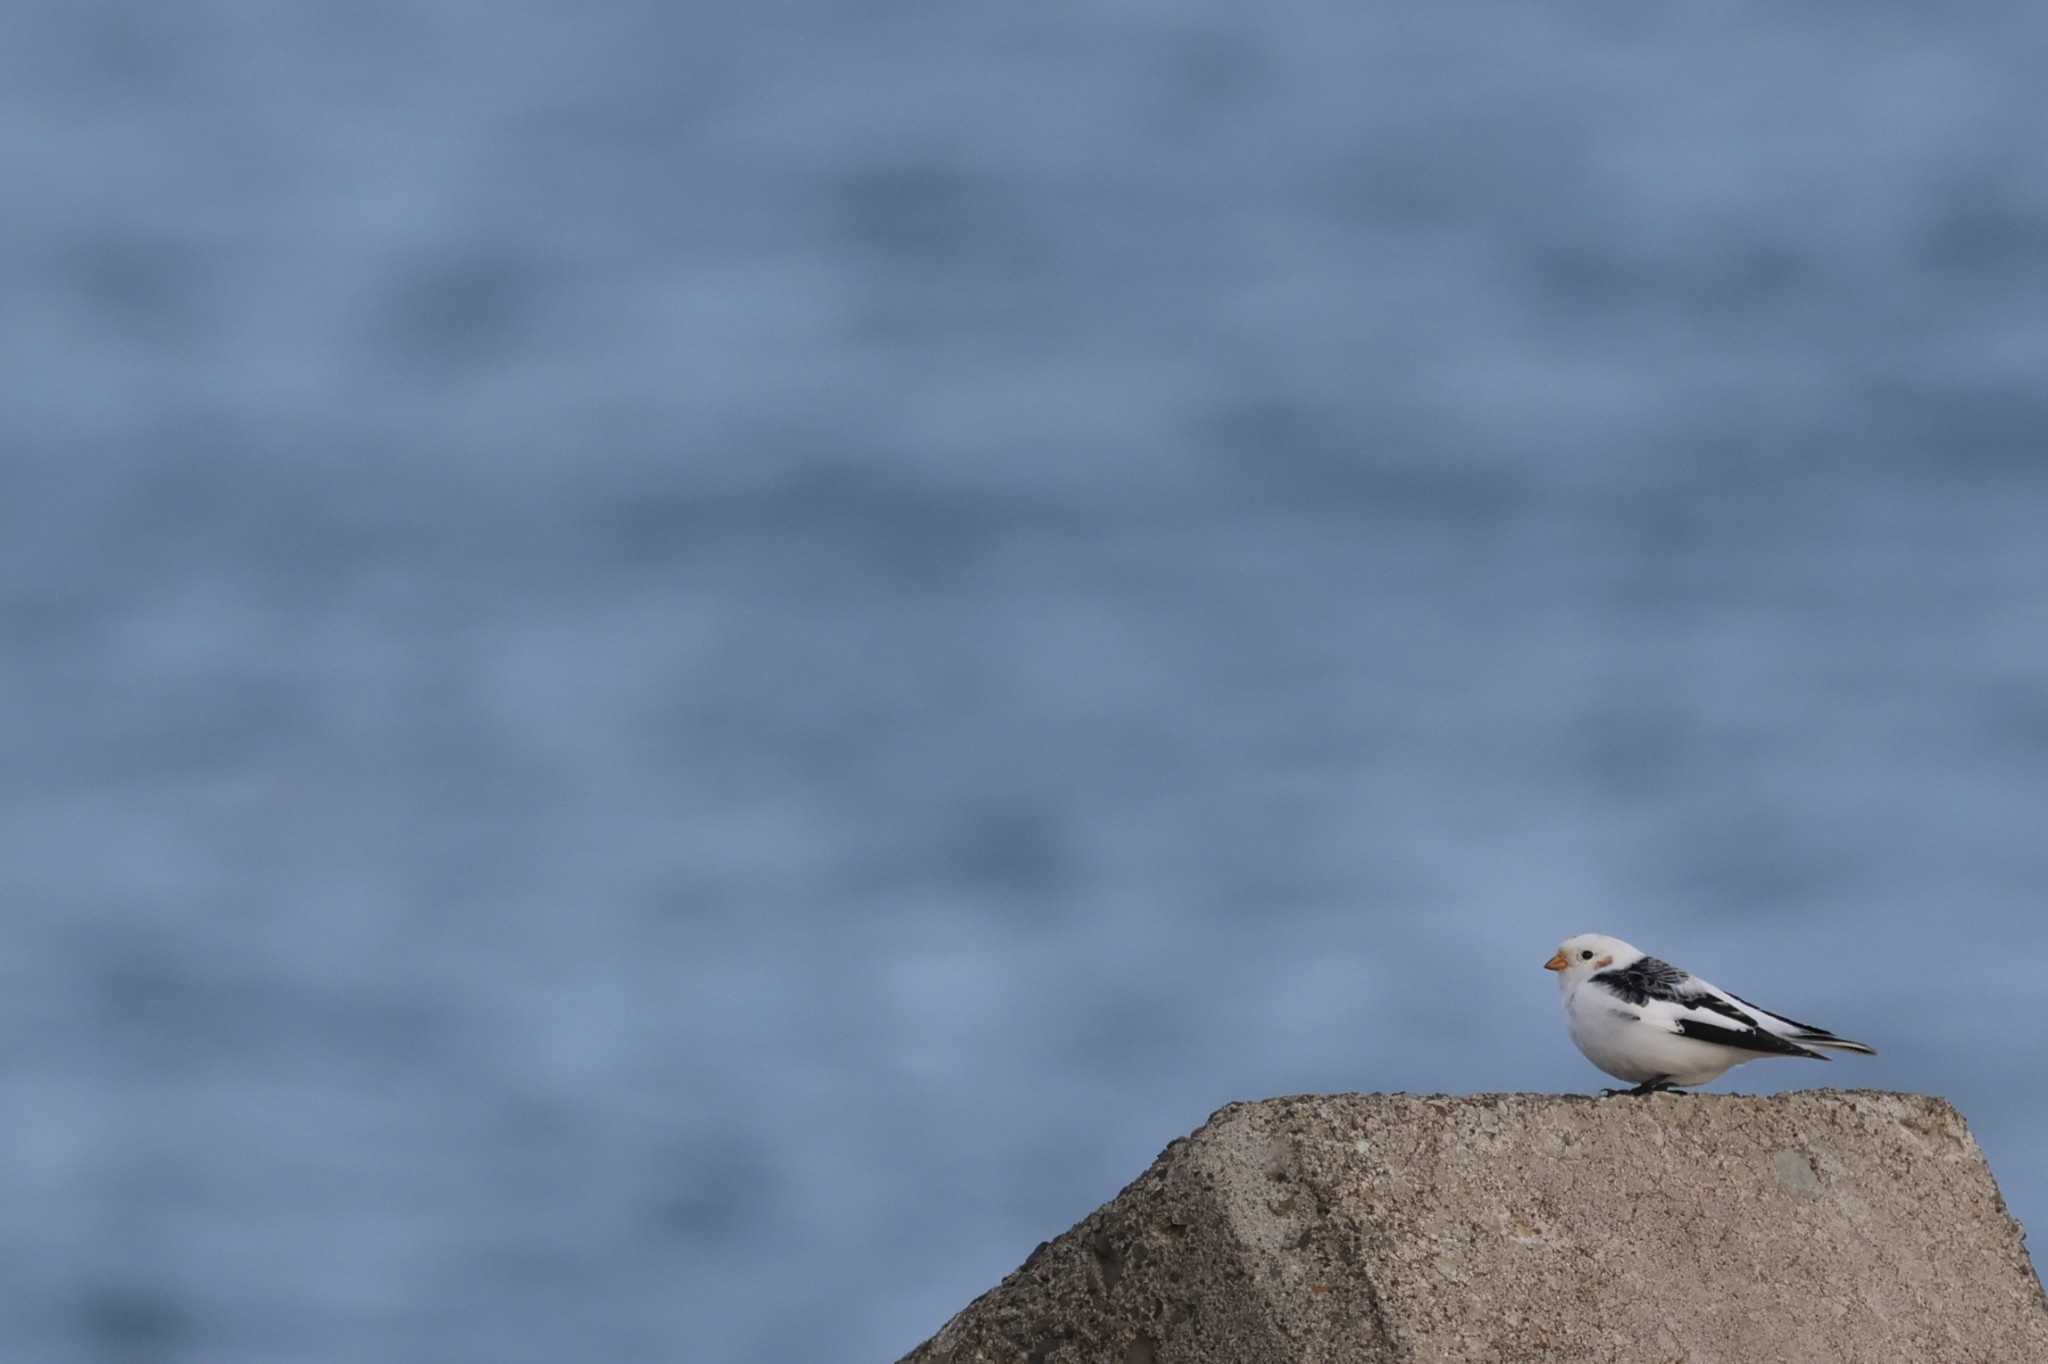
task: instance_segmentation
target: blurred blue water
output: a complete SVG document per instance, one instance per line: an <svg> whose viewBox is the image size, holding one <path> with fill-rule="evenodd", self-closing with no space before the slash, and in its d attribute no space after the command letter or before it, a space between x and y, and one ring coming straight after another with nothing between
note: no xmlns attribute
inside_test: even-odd
<svg viewBox="0 0 2048 1364"><path fill-rule="evenodd" d="M1225 1101L1307 1089L1593 1089L1538 964L1567 932L1605 929L1883 1049L1878 1060L1737 1071L1733 1088L1849 1083L1942 1092L1965 1109L2022 1219L2048 1217L2038 1008L2048 792L2048 191L2038 9L1510 7L959 6L780 4L738 18L659 4L136 5L29 0L0 48L0 355L0 526L9 869L0 1070L0 1357L41 1361L782 1361L893 1358Z"/></svg>

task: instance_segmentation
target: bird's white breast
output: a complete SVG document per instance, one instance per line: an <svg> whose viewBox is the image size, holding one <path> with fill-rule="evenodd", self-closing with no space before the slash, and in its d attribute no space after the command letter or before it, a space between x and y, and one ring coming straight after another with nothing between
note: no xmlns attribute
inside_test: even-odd
<svg viewBox="0 0 2048 1364"><path fill-rule="evenodd" d="M1585 1056L1604 1072L1634 1084L1665 1077L1681 1084L1702 1084L1727 1070L1742 1054L1677 1035L1657 1013L1656 1003L1637 1007L1588 981L1568 992L1564 1003L1571 1038Z"/></svg>

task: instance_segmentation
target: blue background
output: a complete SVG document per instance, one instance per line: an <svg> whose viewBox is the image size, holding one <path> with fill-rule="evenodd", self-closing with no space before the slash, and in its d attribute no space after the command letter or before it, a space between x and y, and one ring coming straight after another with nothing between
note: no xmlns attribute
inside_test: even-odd
<svg viewBox="0 0 2048 1364"><path fill-rule="evenodd" d="M1878 1044L1876 1060L1753 1065L1717 1089L1843 1084L1939 1092L1961 1105L2022 1219L2044 1218L2041 973L2048 864L2048 191L2041 7L1452 5L1383 12L1336 4L969 4L137 3L25 0L0 43L0 601L8 846L0 985L0 1356L45 1364L869 1360L902 1353L1226 1101L1308 1090L1592 1090L1604 1080L1569 1047L1543 960L1567 933L1613 931L1768 1005Z"/></svg>

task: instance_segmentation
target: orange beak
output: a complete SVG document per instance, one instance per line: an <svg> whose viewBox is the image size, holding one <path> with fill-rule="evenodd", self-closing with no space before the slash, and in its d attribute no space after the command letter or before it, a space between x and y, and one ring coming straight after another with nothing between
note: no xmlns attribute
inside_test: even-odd
<svg viewBox="0 0 2048 1364"><path fill-rule="evenodd" d="M1544 964L1544 969L1552 971L1562 971L1568 968L1569 964L1561 948Z"/></svg>

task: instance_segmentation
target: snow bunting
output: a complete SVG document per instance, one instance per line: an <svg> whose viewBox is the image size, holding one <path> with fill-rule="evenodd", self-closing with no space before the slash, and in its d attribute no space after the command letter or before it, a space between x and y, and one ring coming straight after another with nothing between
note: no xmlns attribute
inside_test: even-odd
<svg viewBox="0 0 2048 1364"><path fill-rule="evenodd" d="M1772 1055L1827 1060L1826 1049L1875 1054L1873 1047L1767 1011L1609 935L1583 934L1566 939L1544 968L1557 972L1570 1034L1580 1051L1602 1071L1636 1085L1628 1091L1605 1091L1638 1095L1707 1083L1737 1064Z"/></svg>

